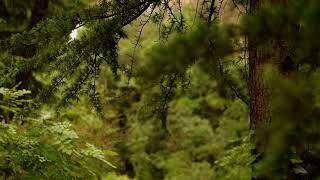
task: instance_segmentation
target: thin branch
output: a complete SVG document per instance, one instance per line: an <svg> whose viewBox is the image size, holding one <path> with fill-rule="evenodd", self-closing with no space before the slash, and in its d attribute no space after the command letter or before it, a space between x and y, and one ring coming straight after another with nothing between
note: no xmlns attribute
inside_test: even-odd
<svg viewBox="0 0 320 180"><path fill-rule="evenodd" d="M215 0L211 0L211 3L209 13L208 19L208 23L209 25L214 17L215 9L216 9L214 5L215 5Z"/></svg>
<svg viewBox="0 0 320 180"><path fill-rule="evenodd" d="M169 89L168 90L165 94L163 98L162 98L160 114L160 119L162 123L163 128L166 129L166 122L165 122L167 114L168 108L168 101L170 100L170 96L173 92L174 85L177 77L178 73L174 73L173 75L169 77L168 84ZM166 88L167 90L167 87L163 87Z"/></svg>
<svg viewBox="0 0 320 180"><path fill-rule="evenodd" d="M243 102L248 106L250 106L250 103L245 96L245 95L242 94L238 92L238 90L230 83L231 82L227 80L227 84L229 87L237 97L239 99ZM218 62L221 76L228 76L228 74L224 72L222 63L221 62L219 58Z"/></svg>
<svg viewBox="0 0 320 180"><path fill-rule="evenodd" d="M139 31L138 37L134 47L133 54L132 54L130 67L128 75L128 79L127 84L129 84L132 76L133 68L134 60L136 52L136 50L139 44L141 39L142 33L145 27L150 20L156 7L156 5L154 5L150 13L150 14L147 19L142 25Z"/></svg>
<svg viewBox="0 0 320 180"><path fill-rule="evenodd" d="M134 16L128 19L125 19L125 22L124 22L120 25L124 26L128 25L130 23L138 17L146 10L148 9L150 5L154 3L154 1L143 1L138 4L127 9L125 9L119 12L114 13L107 15L94 15L95 20L101 20L108 19L113 17L118 16L124 13L128 13L128 11L136 10L137 8L141 8L137 13L134 13ZM71 30L73 30L77 29L86 25L85 21L84 23L83 21L82 24L78 24ZM141 7L142 5L142 8Z"/></svg>
<svg viewBox="0 0 320 180"><path fill-rule="evenodd" d="M191 28L191 30L193 30L194 24L198 13L199 3L200 0L197 0L197 2L195 12L192 23Z"/></svg>
<svg viewBox="0 0 320 180"><path fill-rule="evenodd" d="M182 9L182 5L181 0L178 0L178 5L179 3L178 7L179 5L178 9L179 7L180 19L180 23L182 30L184 29L183 22L183 18Z"/></svg>
<svg viewBox="0 0 320 180"><path fill-rule="evenodd" d="M61 75L57 77L54 83L50 85L51 89L50 87L49 90L45 92L43 96L41 97L43 98L48 97L50 94L51 93L61 85L59 84L62 84L67 76L69 75L69 76L74 73L78 66L81 58L83 54L82 52L78 57L76 61L74 61L74 63L70 66L72 67L66 68L65 69L61 74Z"/></svg>
<svg viewBox="0 0 320 180"><path fill-rule="evenodd" d="M180 29L181 27L180 31L184 30L183 29L183 24L181 20L179 21L178 19L174 14L171 7L170 6L168 0L164 0L164 4L169 13L169 14L173 19L176 23L180 24Z"/></svg>
<svg viewBox="0 0 320 180"><path fill-rule="evenodd" d="M241 15L243 13L240 9L237 4L234 0L232 0L232 2L236 8L237 8Z"/></svg>

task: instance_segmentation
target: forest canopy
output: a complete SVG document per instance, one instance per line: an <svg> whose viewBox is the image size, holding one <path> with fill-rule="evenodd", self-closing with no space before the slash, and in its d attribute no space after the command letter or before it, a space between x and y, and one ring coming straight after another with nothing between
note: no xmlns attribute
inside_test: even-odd
<svg viewBox="0 0 320 180"><path fill-rule="evenodd" d="M320 55L320 42L316 37L320 32L320 1L314 0L114 0L0 0L0 178L5 179L86 179L189 180L280 179L320 179L320 157L320 73L319 69Z"/></svg>

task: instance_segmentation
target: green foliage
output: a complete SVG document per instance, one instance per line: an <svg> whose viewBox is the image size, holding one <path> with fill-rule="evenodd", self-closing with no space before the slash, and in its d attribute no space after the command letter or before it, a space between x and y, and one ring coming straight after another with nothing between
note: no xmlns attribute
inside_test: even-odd
<svg viewBox="0 0 320 180"><path fill-rule="evenodd" d="M31 100L21 99L20 98L26 95L31 93L31 91L24 90L17 90L15 89L19 86L17 84L17 86L11 89L1 87L0 90L1 97L0 106L1 111L2 109L2 114L5 116L6 116L10 113L16 113L20 111L23 104L25 103L29 103L30 101ZM5 119L6 118L2 116L0 116L1 119Z"/></svg>
<svg viewBox="0 0 320 180"><path fill-rule="evenodd" d="M202 6L195 11L190 8L182 9L180 2L153 0L138 1L134 0L104 0L83 8L88 1L71 0L47 1L49 6L37 24L30 26L32 16L37 14L34 0L0 0L0 75L0 118L2 122L0 129L0 168L2 177L8 179L95 179L106 174L107 178L122 179L136 178L141 179L249 179L253 176L267 174L275 178L319 178L319 106L320 102L319 91L319 42L315 35L319 34L320 5L318 0L299 0L282 3L262 3L259 10L243 17L240 24L227 25L211 18L220 16L215 12L220 10L216 5L203 1ZM292 61L290 72L281 71L284 65L280 60L266 71L265 79L272 90L271 110L272 124L266 129L256 129L252 136L265 145L263 153L255 155L250 154L256 148L249 142L252 135L249 130L249 106L248 90L254 81L248 77L247 44L251 49L260 48L267 52L274 52L274 47L268 46L274 42ZM90 139L97 145L113 147L120 155L117 163L120 167L116 174L108 172L113 166L107 157L115 153L101 150L90 144L85 143L83 139ZM31 101L23 97L31 97L36 106L49 115L59 107L59 113L48 118L35 115L41 110L26 108ZM88 94L92 103L101 114L98 118L87 104L88 100L82 94ZM82 27L86 29L75 39L70 39L70 33ZM243 6L249 12L247 1L237 0L228 3ZM135 43L131 42L134 30L128 24L139 26ZM266 53L266 61L273 61L276 55ZM11 89L5 88L21 82L21 86ZM27 116L20 111L28 111L35 117ZM32 89L33 94L26 90L16 90L20 88ZM264 71L264 67L257 67L254 71ZM250 62L251 68L258 62ZM254 169L252 173L251 168L254 161Z"/></svg>
<svg viewBox="0 0 320 180"><path fill-rule="evenodd" d="M103 151L88 143L84 147L82 141L78 139L77 133L72 129L72 125L68 122L62 122L46 121L26 118L23 125L15 122L6 123L2 122L0 126L0 172L2 178L17 179L32 179L36 178L47 179L62 179L85 178L95 178L99 177L103 170L110 168L115 168L106 158L112 154L108 151ZM19 105L27 100L17 98L30 93L30 91L22 90L17 91L14 89L0 88L0 91L3 96L1 102L1 106L4 110L15 113L20 110Z"/></svg>
<svg viewBox="0 0 320 180"><path fill-rule="evenodd" d="M156 119L145 116L147 112L143 111L141 115L136 118L131 118L132 129L127 142L128 153L136 175L138 179L222 179L233 179L241 177L244 179L250 179L251 175L251 163L256 159L251 154L251 150L255 147L249 142L250 137L248 131L248 111L246 106L238 100L225 99L217 93L218 88L214 79L203 72L199 66L193 66L191 72L191 85L190 89L179 93L173 98L169 108L167 124L168 132L162 130ZM201 84L204 94L194 89ZM194 76L202 72L202 76Z"/></svg>
<svg viewBox="0 0 320 180"><path fill-rule="evenodd" d="M169 39L165 46L161 44L155 46L150 49L145 67L141 70L144 78L151 80L157 79L163 75L170 75L177 72L179 73L183 73L187 71L187 69L199 59L203 59L204 63L210 63L207 61L216 61L220 58L231 52L233 48L231 43L227 41L232 41L231 37L236 33L229 27L221 28L217 26L213 26L209 28L205 25L199 24L195 30L181 35L172 35ZM214 42L215 49L209 49L215 52L208 52L207 48L209 44ZM214 57L208 58L208 53L214 53ZM228 28L232 31L227 31ZM161 69L158 67L162 67Z"/></svg>

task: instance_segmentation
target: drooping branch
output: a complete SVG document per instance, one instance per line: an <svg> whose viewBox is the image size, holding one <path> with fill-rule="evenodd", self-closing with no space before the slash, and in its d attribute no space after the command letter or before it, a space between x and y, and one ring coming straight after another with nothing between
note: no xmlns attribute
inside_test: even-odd
<svg viewBox="0 0 320 180"><path fill-rule="evenodd" d="M39 93L46 96L47 96L63 83L69 75L79 70L78 67L80 63L87 64L82 62L86 58L69 57L68 59L64 57L69 55L68 49L77 49L77 54L86 54L85 57L89 57L96 54L100 57L106 55L109 63L114 64L112 61L117 61L115 57L111 58L108 56L116 56L115 49L119 40L121 37L121 29L139 17L153 4L158 2L158 0L146 0L142 1L133 1L129 4L118 4L114 1L105 1L101 3L111 3L110 6L103 6L100 4L72 15L59 15L50 19L37 23L37 27L28 32L24 32L23 35L16 34L15 42L8 39L1 40L0 45L5 45L5 51L14 51L21 43L34 46L37 50L30 60L26 63L31 71L36 71L42 67L41 63L50 64L55 63L56 67L55 70L59 70L61 66L67 66L71 71L65 72L63 69L54 80L53 84L55 87L50 86L50 90L45 93ZM103 26L110 26L108 28L110 33L102 31L100 34L92 35L84 40L77 40L77 43L69 43L65 37L69 35L71 31L89 24L97 29L103 29ZM89 47L96 47L91 43L98 43L93 39L100 39L94 36L101 36L102 34L110 36L104 39L109 42L99 42L102 46L97 48L96 50ZM20 65L18 72L23 72L26 68ZM96 73L90 70L84 75L87 77L91 76L90 73ZM73 59L74 64L64 63L65 59L69 61ZM74 95L69 93L68 99ZM105 47L103 47L103 44L110 44ZM80 86L74 86L77 90ZM111 48L109 53L107 48ZM114 68L119 68L117 64ZM80 80L81 82L85 82L87 78L84 81ZM33 16L37 16L36 12ZM43 5L44 2L38 5ZM62 61L58 63L54 62Z"/></svg>
<svg viewBox="0 0 320 180"><path fill-rule="evenodd" d="M144 21L141 25L141 27L138 33L137 39L135 44L134 46L133 53L131 57L130 68L128 74L128 81L127 83L129 84L132 77L133 69L134 60L136 53L137 47L139 46L142 34L143 31L145 27L150 20L155 10L156 6L157 5L154 5L151 10L150 14L148 16L147 20Z"/></svg>

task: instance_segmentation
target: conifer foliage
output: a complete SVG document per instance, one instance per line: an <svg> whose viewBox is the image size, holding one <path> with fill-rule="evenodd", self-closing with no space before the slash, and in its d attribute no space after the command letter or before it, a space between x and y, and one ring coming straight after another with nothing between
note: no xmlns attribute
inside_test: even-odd
<svg viewBox="0 0 320 180"><path fill-rule="evenodd" d="M230 180L239 173L231 170L233 156L239 155L246 158L240 165L252 166L253 172L246 168L245 176L260 179L300 179L305 178L314 179L319 177L319 138L320 132L319 119L319 76L320 44L315 36L320 33L320 2L316 0L236 0L216 1L198 0L195 7L189 7L180 0L101 0L97 1L77 0L0 0L0 81L1 107L0 165L1 175L5 178L27 177L52 179L90 177L99 177L99 163L113 167L106 159L106 153L89 144L85 145L77 141L78 135L73 131L69 122L42 120L39 112L48 105L56 111L82 99L82 94L89 94L91 102L99 113L103 113L103 100L99 81L104 67L108 67L118 82L126 81L126 85L139 86L144 94L142 99L148 101L151 114L147 119L160 119L164 133L152 133L152 129L158 125L139 124L147 127L146 132L132 131L133 135L148 136L146 144L139 146L139 142L126 149L134 155L126 161L134 162L136 177L143 179L144 163L152 166L150 172L159 172L158 179L176 177L175 171L170 171L170 165L175 158L182 157L200 171L214 167L218 174L208 173L209 178L223 177L220 172L231 173ZM203 122L203 118L195 113L183 112L179 103L201 101L201 95L187 93L197 75L193 73L195 66L213 77L218 97L222 97L232 104L239 100L250 109L250 128L254 131L252 139L255 148L248 142L252 134L247 131L239 130L237 142L241 145L233 145L223 153L213 154L220 157L205 163L198 163L188 155L197 152L201 146L206 152L208 147L203 144L203 139L215 137L210 133L226 136L223 123L229 121L219 117L219 123L212 123L210 129L207 121ZM140 21L138 33L129 58L124 62L119 60L121 41L128 38L127 26L133 26ZM156 44L149 48L148 54L138 55L145 28L150 24L158 28L158 39ZM220 18L224 13L225 4L232 7L242 16L239 22L229 23ZM164 142L170 132L170 125L177 130L170 135L181 136L179 129L191 137L191 141L182 141L178 145L170 141ZM160 149L165 147L178 148L172 151L179 155L163 159ZM200 133L189 129L188 122L208 133ZM230 119L237 117L246 117L245 110L240 111L244 113L240 116L224 115ZM159 157L159 165L150 159L155 156ZM180 116L184 117L180 122L184 127L175 124ZM188 152L179 149L180 146L193 149ZM129 107L124 111L121 106L122 115L128 115ZM71 39L70 34L77 31L79 35ZM152 179L152 173L145 172L147 178ZM215 93L202 94L206 99ZM174 115L170 109L180 107ZM140 154L135 152L135 148L146 153ZM162 144L154 145L155 139ZM187 115L194 116L188 121ZM125 92L122 96L128 96L129 92ZM139 121L145 119L137 115ZM19 98L26 96L28 100ZM247 154L252 149L252 155Z"/></svg>

